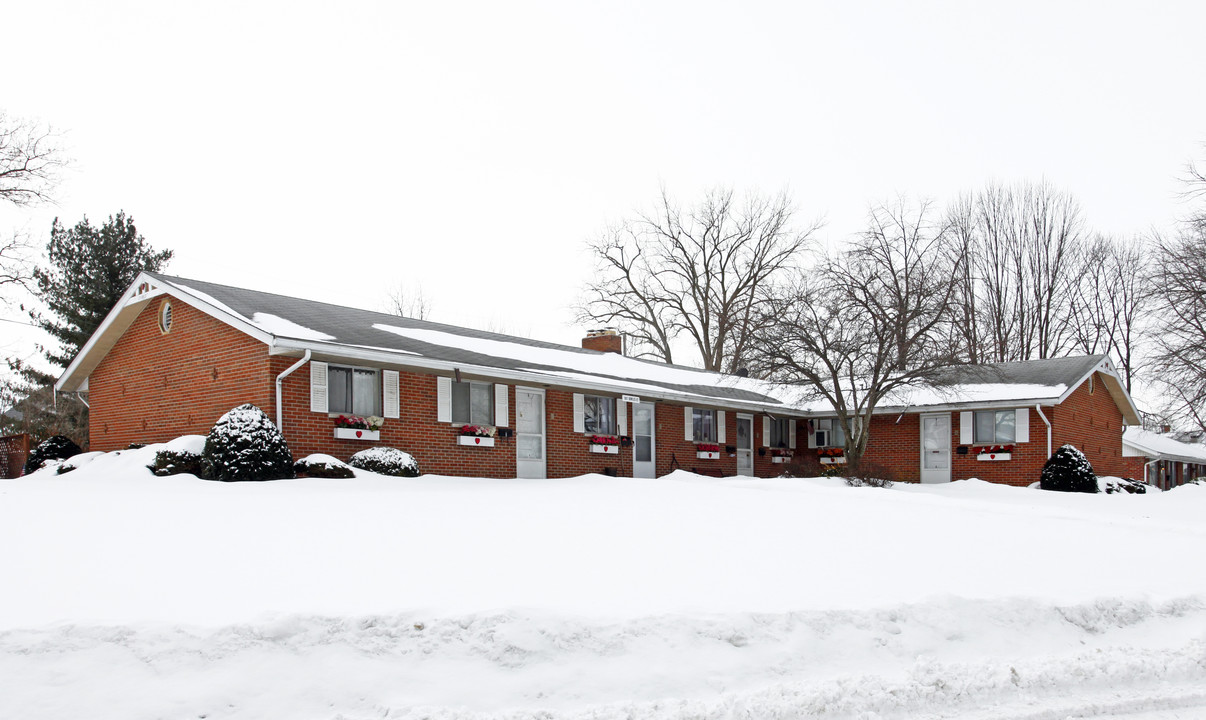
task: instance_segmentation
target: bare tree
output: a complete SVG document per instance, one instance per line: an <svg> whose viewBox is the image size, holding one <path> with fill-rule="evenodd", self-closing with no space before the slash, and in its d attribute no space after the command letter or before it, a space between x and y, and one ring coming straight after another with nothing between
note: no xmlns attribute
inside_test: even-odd
<svg viewBox="0 0 1206 720"><path fill-rule="evenodd" d="M25 206L48 201L50 193L57 184L59 171L64 167L65 161L55 133L51 128L32 121L12 117L0 110L0 198L17 206Z"/></svg>
<svg viewBox="0 0 1206 720"><path fill-rule="evenodd" d="M1085 229L1078 203L1068 194L1056 190L1047 182L1011 186L991 185L976 193L963 196L950 207L948 222L967 248L968 258L959 292L959 313L965 322L960 332L969 358L977 363L1055 357L1074 346L1073 295L1084 264Z"/></svg>
<svg viewBox="0 0 1206 720"><path fill-rule="evenodd" d="M773 197L751 194L742 203L735 200L731 190L711 190L696 206L683 210L663 190L656 210L609 229L589 245L598 269L578 306L578 321L618 327L627 334L634 355L673 362L673 341L682 336L694 344L704 369L733 373L744 366L750 345L757 332L763 293L791 265L819 225L813 224L801 229L793 226L793 208L785 192Z"/></svg>
<svg viewBox="0 0 1206 720"><path fill-rule="evenodd" d="M929 202L912 206L900 201L871 209L868 229L844 252L826 261L819 272L798 273L794 283L771 294L763 305L763 329L755 343L761 369L778 382L801 387L824 399L835 411L846 439L845 450L848 464L856 472L870 436L872 414L881 401L896 389L933 382L945 368L960 362L962 342L952 327L958 318L956 302L965 254L962 236L944 224L935 224Z"/></svg>
<svg viewBox="0 0 1206 720"><path fill-rule="evenodd" d="M387 292L386 303L386 312L408 318L424 320L430 319L432 308L432 302L425 294L421 285L412 286L404 283L399 283L396 287Z"/></svg>
<svg viewBox="0 0 1206 720"><path fill-rule="evenodd" d="M1168 414L1189 419L1206 432L1206 208L1199 207L1182 223L1177 235L1169 237L1157 237L1151 280L1155 296L1158 321L1156 346L1158 354L1154 362L1155 374L1167 390ZM1206 179L1191 166L1194 172L1189 179L1186 197L1193 198L1206 196Z"/></svg>
<svg viewBox="0 0 1206 720"><path fill-rule="evenodd" d="M1148 325L1145 314L1150 305L1151 296L1146 286L1148 274L1146 249L1143 238L1126 239L1097 234L1086 247L1084 265L1086 270L1073 286L1071 331L1075 349L1088 354L1108 353L1116 359L1129 392L1140 364L1139 343Z"/></svg>

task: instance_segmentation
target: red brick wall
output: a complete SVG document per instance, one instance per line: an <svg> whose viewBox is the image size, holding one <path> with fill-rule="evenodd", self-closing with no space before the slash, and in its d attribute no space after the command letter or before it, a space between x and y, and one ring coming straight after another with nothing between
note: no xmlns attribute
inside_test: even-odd
<svg viewBox="0 0 1206 720"><path fill-rule="evenodd" d="M1103 383L1098 373L1093 376L1093 392L1088 381L1076 389L1066 401L1054 409L1053 450L1064 444L1072 444L1084 452L1097 474L1139 478L1142 474L1143 461L1139 458L1122 457L1122 446L1123 420L1121 412Z"/></svg>
<svg viewBox="0 0 1206 720"><path fill-rule="evenodd" d="M1142 474L1143 459L1122 457L1122 413L1097 376L1091 394L1087 382L1075 390L1066 401L1058 406L1042 408L1053 427L1053 449L1069 442L1084 451L1098 475L1114 475L1139 478ZM1024 486L1039 480L1041 469L1047 458L1047 427L1034 408L1029 408L1030 443L1015 443L1010 461L980 461L968 445L966 454L957 453L960 443L960 412L951 412L952 454L951 480L975 478L1005 484ZM897 480L915 482L920 480L920 414L911 412L896 422L899 416L892 414L875 416L864 461L885 467ZM800 464L802 474L820 473L821 468L814 451L804 449Z"/></svg>
<svg viewBox="0 0 1206 720"><path fill-rule="evenodd" d="M89 383L89 441L91 450L108 451L124 448L131 443L163 442L185 434L206 434L215 421L232 407L251 401L271 413L272 385L265 344L183 303L174 300L171 332L162 335L158 327L159 298L151 301L90 376Z"/></svg>

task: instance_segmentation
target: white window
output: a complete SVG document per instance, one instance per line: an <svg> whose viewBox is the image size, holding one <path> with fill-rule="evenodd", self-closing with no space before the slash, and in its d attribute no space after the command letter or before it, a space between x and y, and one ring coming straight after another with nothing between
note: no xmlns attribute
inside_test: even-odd
<svg viewBox="0 0 1206 720"><path fill-rule="evenodd" d="M769 446L775 448L789 448L791 440L790 423L794 423L794 419L786 418L778 418L769 420Z"/></svg>
<svg viewBox="0 0 1206 720"><path fill-rule="evenodd" d="M995 411L975 411L974 416L974 443L1008 444L1015 442L1016 411L1012 409Z"/></svg>
<svg viewBox="0 0 1206 720"><path fill-rule="evenodd" d="M815 446L819 448L830 447L844 447L845 441L845 437L840 424L837 418L821 418L813 421L815 438Z"/></svg>
<svg viewBox="0 0 1206 720"><path fill-rule="evenodd" d="M364 416L381 416L381 388L378 370L330 365L327 370L328 412Z"/></svg>
<svg viewBox="0 0 1206 720"><path fill-rule="evenodd" d="M494 385L489 383L471 382L452 382L451 387L451 397L452 423L487 425L494 425Z"/></svg>
<svg viewBox="0 0 1206 720"><path fill-rule="evenodd" d="M616 405L615 398L589 395L584 395L583 400L583 427L585 433L612 435L616 434Z"/></svg>
<svg viewBox="0 0 1206 720"><path fill-rule="evenodd" d="M713 443L717 442L717 432L716 411L697 408L692 408L692 420L693 442L708 442Z"/></svg>

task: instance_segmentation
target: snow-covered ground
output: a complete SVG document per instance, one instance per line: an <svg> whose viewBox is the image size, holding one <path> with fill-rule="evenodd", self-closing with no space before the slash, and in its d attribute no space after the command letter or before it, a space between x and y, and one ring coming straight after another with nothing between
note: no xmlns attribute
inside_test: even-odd
<svg viewBox="0 0 1206 720"><path fill-rule="evenodd" d="M0 484L0 718L799 718L1201 718L1206 708L1206 486L1148 495L1068 495L968 481L938 487L848 488L835 480L708 479L682 473L651 481L590 476L547 481L432 477L396 480L359 472L356 479L223 484L182 476L155 479L145 468L157 447L78 459L78 469L58 476L50 470Z"/></svg>

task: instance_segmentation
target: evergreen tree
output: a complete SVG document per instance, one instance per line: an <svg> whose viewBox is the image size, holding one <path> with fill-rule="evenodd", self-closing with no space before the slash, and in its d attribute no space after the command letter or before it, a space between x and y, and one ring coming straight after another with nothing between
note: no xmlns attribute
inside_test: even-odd
<svg viewBox="0 0 1206 720"><path fill-rule="evenodd" d="M172 250L155 251L137 231L132 218L120 212L98 228L93 227L86 217L69 230L55 218L47 248L49 267L35 269L36 294L51 312L50 317L31 311L31 319L59 342L60 349L42 348L47 361L59 367L66 367L141 271L158 271L172 258Z"/></svg>

